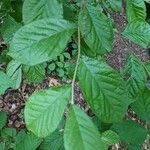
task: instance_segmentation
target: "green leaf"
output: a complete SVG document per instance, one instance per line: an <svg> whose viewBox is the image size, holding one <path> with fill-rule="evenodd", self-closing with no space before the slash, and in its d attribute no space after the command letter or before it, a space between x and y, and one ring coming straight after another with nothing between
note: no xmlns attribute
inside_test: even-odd
<svg viewBox="0 0 150 150"><path fill-rule="evenodd" d="M0 112L0 130L4 127L7 121L7 114L4 112Z"/></svg>
<svg viewBox="0 0 150 150"><path fill-rule="evenodd" d="M85 41L90 48L93 53L98 54L103 54L107 52L110 52L112 48L113 38L113 29L111 21L98 9L92 6L88 6L81 10L81 11L79 15L79 26L83 37Z"/></svg>
<svg viewBox="0 0 150 150"><path fill-rule="evenodd" d="M102 144L100 135L97 128L96 127L87 115L78 107L74 105L70 108L68 117L66 123L64 134L64 141L65 149L68 150L96 150L101 149L99 150L104 150L104 148L102 148Z"/></svg>
<svg viewBox="0 0 150 150"><path fill-rule="evenodd" d="M63 62L56 62L56 64L58 67L63 68L64 64Z"/></svg>
<svg viewBox="0 0 150 150"><path fill-rule="evenodd" d="M5 150L5 143L0 143L0 150Z"/></svg>
<svg viewBox="0 0 150 150"><path fill-rule="evenodd" d="M66 52L62 54L66 57L64 58L71 59L70 53Z"/></svg>
<svg viewBox="0 0 150 150"><path fill-rule="evenodd" d="M59 76L60 77L66 76L65 75L65 71L61 68L57 68L56 70Z"/></svg>
<svg viewBox="0 0 150 150"><path fill-rule="evenodd" d="M8 75L1 71L0 72L0 94L4 94L7 89L14 86L14 83L13 82Z"/></svg>
<svg viewBox="0 0 150 150"><path fill-rule="evenodd" d="M63 134L63 132L62 132L57 131L53 132L50 136L45 138L41 145L40 144L39 150L64 150Z"/></svg>
<svg viewBox="0 0 150 150"><path fill-rule="evenodd" d="M110 123L105 123L101 121L100 120L97 116L93 116L92 119L93 123L97 126L99 131L102 132L107 131L105 130L109 130L112 125L111 123L109 124Z"/></svg>
<svg viewBox="0 0 150 150"><path fill-rule="evenodd" d="M147 79L147 73L144 67L144 65L134 54L130 54L128 57L127 61L122 71L123 75L127 78L127 83L126 81L127 88L129 92L129 96L132 98L135 98L138 94L144 90L146 85Z"/></svg>
<svg viewBox="0 0 150 150"><path fill-rule="evenodd" d="M10 12L10 15L18 22L22 22L22 8L24 0L11 0L11 9L12 9L14 10Z"/></svg>
<svg viewBox="0 0 150 150"><path fill-rule="evenodd" d="M20 130L16 136L16 144L15 142L16 145L20 143L22 141L23 141L26 136L26 133L22 128L21 132Z"/></svg>
<svg viewBox="0 0 150 150"><path fill-rule="evenodd" d="M58 87L50 88L46 90L41 90L34 93L29 99L26 104L25 109L25 121L28 129L32 131L33 133L39 137L45 137L49 135L54 131L55 131L60 122L64 112L64 110L67 104L70 99L71 95L71 88L68 86L61 86L63 87Z"/></svg>
<svg viewBox="0 0 150 150"><path fill-rule="evenodd" d="M112 9L112 10L116 11L120 11L122 7L122 0L106 0L109 2L110 6Z"/></svg>
<svg viewBox="0 0 150 150"><path fill-rule="evenodd" d="M128 144L128 150L141 150L142 148L142 146L140 145L134 145L130 144L129 146Z"/></svg>
<svg viewBox="0 0 150 150"><path fill-rule="evenodd" d="M0 31L4 40L7 44L11 44L10 43L16 31L20 28L21 28L22 25L21 24L16 22L11 16L8 16L5 20L4 18L4 23L3 23L1 28Z"/></svg>
<svg viewBox="0 0 150 150"><path fill-rule="evenodd" d="M27 133L22 140L15 145L15 149L13 150L36 150L40 144L42 140L43 139L41 139L37 137L32 133Z"/></svg>
<svg viewBox="0 0 150 150"><path fill-rule="evenodd" d="M99 117L99 119L106 123L118 122L118 121L122 120L123 117L125 113L130 102L129 98L128 100L125 84L124 80L121 78L120 74L113 69L106 63L102 61L101 62L95 59L90 58L86 57L82 57L79 68L79 80L80 86L86 100L89 104L94 113Z"/></svg>
<svg viewBox="0 0 150 150"><path fill-rule="evenodd" d="M119 136L114 132L110 130L106 130L108 131L103 132L101 136L101 140L107 145L109 145L107 146L111 145L115 144L119 142Z"/></svg>
<svg viewBox="0 0 150 150"><path fill-rule="evenodd" d="M114 124L112 127L112 130L116 132L120 137L121 141L125 142L126 144L141 145L145 140L147 136L147 132L145 128L132 121L122 121L124 122Z"/></svg>
<svg viewBox="0 0 150 150"><path fill-rule="evenodd" d="M82 38L81 41L81 52L82 54L92 58L95 58L96 57L96 53L92 51L91 50Z"/></svg>
<svg viewBox="0 0 150 150"><path fill-rule="evenodd" d="M45 68L44 64L38 64L40 65L30 66L26 66L28 65L23 66L23 71L26 78L30 83L39 83L44 80L45 74Z"/></svg>
<svg viewBox="0 0 150 150"><path fill-rule="evenodd" d="M132 22L128 24L127 25L125 29L122 34L127 38L133 42L139 45L144 48L147 48L149 46L150 42L150 25L148 23L140 21L136 21Z"/></svg>
<svg viewBox="0 0 150 150"><path fill-rule="evenodd" d="M75 4L74 6L70 3L69 5L68 1L65 0L63 3L63 13L64 19L71 21L75 21L73 22L77 21L77 13L76 9L74 9Z"/></svg>
<svg viewBox="0 0 150 150"><path fill-rule="evenodd" d="M146 87L144 91L145 92L143 92L137 97L135 102L131 104L132 109L133 109L140 118L144 120L150 121L150 89L149 91Z"/></svg>
<svg viewBox="0 0 150 150"><path fill-rule="evenodd" d="M6 139L9 138L14 138L16 135L16 129L12 128L4 128L1 133L1 137Z"/></svg>
<svg viewBox="0 0 150 150"><path fill-rule="evenodd" d="M143 21L145 21L146 17L146 7L144 1L145 0L127 0L126 9L126 13L128 22L132 22L136 20Z"/></svg>
<svg viewBox="0 0 150 150"><path fill-rule="evenodd" d="M64 63L65 59L62 53L59 57L60 62Z"/></svg>
<svg viewBox="0 0 150 150"><path fill-rule="evenodd" d="M14 37L10 45L10 50L9 55L15 59L23 64L30 65L35 65L52 59L57 57L64 49L69 39L75 30L75 26L67 21L60 19L43 19L41 20L35 21L32 23L24 26L20 29L17 32L14 36Z"/></svg>
<svg viewBox="0 0 150 150"><path fill-rule="evenodd" d="M48 65L48 69L51 71L54 71L56 67L56 64L55 63L51 63Z"/></svg>
<svg viewBox="0 0 150 150"><path fill-rule="evenodd" d="M20 63L15 60L11 60L13 61L10 61L7 67L6 71L7 75L11 78L14 83L13 89L14 88L16 89L20 87L22 79L22 67Z"/></svg>
<svg viewBox="0 0 150 150"><path fill-rule="evenodd" d="M0 7L0 16L5 16L9 11L10 13L11 4L11 0L1 0Z"/></svg>
<svg viewBox="0 0 150 150"><path fill-rule="evenodd" d="M23 20L25 24L27 24L33 22L33 21L45 18L63 18L63 9L61 0L25 0L23 7Z"/></svg>

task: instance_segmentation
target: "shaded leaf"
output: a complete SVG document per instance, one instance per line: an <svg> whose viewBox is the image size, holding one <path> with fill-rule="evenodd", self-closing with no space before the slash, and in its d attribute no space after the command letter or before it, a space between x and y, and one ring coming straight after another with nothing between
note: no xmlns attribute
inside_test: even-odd
<svg viewBox="0 0 150 150"><path fill-rule="evenodd" d="M9 88L14 86L14 83L13 82L8 75L1 71L0 72L0 94L4 94L5 91Z"/></svg>
<svg viewBox="0 0 150 150"><path fill-rule="evenodd" d="M131 144L139 146L144 142L147 136L147 132L145 128L132 121L124 121L120 123L118 123L113 125L111 129L115 131L120 137L121 141L125 142L127 144Z"/></svg>
<svg viewBox="0 0 150 150"><path fill-rule="evenodd" d="M7 67L6 71L7 75L11 78L14 83L13 89L14 88L16 89L20 87L22 79L22 65L18 62L14 60L10 61Z"/></svg>
<svg viewBox="0 0 150 150"><path fill-rule="evenodd" d="M38 64L40 65L30 66L26 66L28 65L23 66L23 71L26 78L30 83L38 83L42 81L43 79L44 81L45 73L45 68L44 64Z"/></svg>
<svg viewBox="0 0 150 150"><path fill-rule="evenodd" d="M2 35L3 38L7 44L11 44L10 43L16 31L20 28L21 28L22 25L21 24L16 22L11 16L8 16L8 17L4 19L4 23L3 23L1 28L0 31Z"/></svg>
<svg viewBox="0 0 150 150"><path fill-rule="evenodd" d="M1 137L5 139L10 138L14 138L16 135L16 129L12 128L4 128L1 133Z"/></svg>
<svg viewBox="0 0 150 150"><path fill-rule="evenodd" d="M0 129L2 129L5 125L7 121L7 114L6 113L1 111L0 114Z"/></svg>
<svg viewBox="0 0 150 150"><path fill-rule="evenodd" d="M41 145L40 144L39 150L64 150L63 134L62 132L56 131L54 132L50 135L50 136L45 138Z"/></svg>
<svg viewBox="0 0 150 150"><path fill-rule="evenodd" d="M149 91L146 87L144 91L145 92L143 92L137 97L135 102L131 104L132 109L133 109L140 118L144 120L150 121L150 89Z"/></svg>
<svg viewBox="0 0 150 150"><path fill-rule="evenodd" d="M32 133L26 133L28 134L24 135L24 138L19 142L15 145L15 150L36 150L36 149L40 144L42 140L43 139L41 139L37 137Z"/></svg>

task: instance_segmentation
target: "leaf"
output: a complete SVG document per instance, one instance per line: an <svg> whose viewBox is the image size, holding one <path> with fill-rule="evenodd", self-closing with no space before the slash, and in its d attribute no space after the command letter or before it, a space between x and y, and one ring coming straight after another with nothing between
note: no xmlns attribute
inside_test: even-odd
<svg viewBox="0 0 150 150"><path fill-rule="evenodd" d="M95 58L96 57L96 53L93 51L91 51L91 50L82 38L81 40L81 48L82 54L92 58Z"/></svg>
<svg viewBox="0 0 150 150"><path fill-rule="evenodd" d="M20 130L16 136L16 138L15 145L16 145L23 141L26 136L26 133L22 128L21 132Z"/></svg>
<svg viewBox="0 0 150 150"><path fill-rule="evenodd" d="M117 72L113 69L106 63L105 62L90 58L86 57L82 57L79 68L79 80L80 86L86 100L89 104L94 113L98 116L100 120L106 123L118 122L118 121L122 120L123 117L125 113L130 102L129 98L128 100L125 84L124 80L121 77L118 72Z"/></svg>
<svg viewBox="0 0 150 150"><path fill-rule="evenodd" d="M140 21L136 21L132 22L128 24L127 25L125 29L122 34L127 38L133 42L139 45L144 48L147 48L149 46L150 42L150 25L148 23Z"/></svg>
<svg viewBox="0 0 150 150"><path fill-rule="evenodd" d="M97 116L93 116L92 119L93 123L97 126L99 131L102 132L107 131L105 130L109 130L112 125L112 124L105 123L101 121L100 120Z"/></svg>
<svg viewBox="0 0 150 150"><path fill-rule="evenodd" d="M8 65L6 70L7 74L12 80L14 83L14 84L13 88L18 89L20 87L22 79L22 65L18 62L15 60L11 60L13 61L10 61Z"/></svg>
<svg viewBox="0 0 150 150"><path fill-rule="evenodd" d="M64 49L69 39L75 30L75 26L67 21L60 19L43 19L34 22L30 24L26 25L19 30L17 32L14 36L14 37L10 45L10 50L9 55L15 59L23 64L30 65L36 65L46 61L51 60L59 55Z"/></svg>
<svg viewBox="0 0 150 150"><path fill-rule="evenodd" d="M0 114L0 130L4 127L7 121L7 114L6 113L1 111Z"/></svg>
<svg viewBox="0 0 150 150"><path fill-rule="evenodd" d="M10 15L18 22L22 22L22 9L24 0L12 0L11 3L11 9L12 9L14 10L10 12Z"/></svg>
<svg viewBox="0 0 150 150"><path fill-rule="evenodd" d="M130 54L128 57L127 61L122 71L123 75L127 78L127 83L126 81L127 88L129 92L129 96L132 98L135 98L138 94L144 90L146 85L147 79L147 73L142 63L134 54Z"/></svg>
<svg viewBox="0 0 150 150"><path fill-rule="evenodd" d="M0 150L5 150L5 143L0 143Z"/></svg>
<svg viewBox="0 0 150 150"><path fill-rule="evenodd" d="M23 70L25 76L27 80L31 83L39 83L44 80L45 74L45 68L44 64L38 64L40 65L30 66L24 65Z"/></svg>
<svg viewBox="0 0 150 150"><path fill-rule="evenodd" d="M101 149L99 150L104 150L102 147L102 143L100 137L100 135L97 128L96 127L86 114L82 111L81 110L81 109L74 105L70 108L68 117L66 123L64 134L64 140L65 150L96 150Z"/></svg>
<svg viewBox="0 0 150 150"><path fill-rule="evenodd" d="M88 4L88 6L81 10L79 16L79 26L83 37L86 43L95 54L103 54L107 52L110 52L112 48L113 38L113 29L111 21L98 9L92 6L89 6Z"/></svg>
<svg viewBox="0 0 150 150"><path fill-rule="evenodd" d="M71 59L71 56L69 52L65 52L64 54L63 52L64 57L68 59Z"/></svg>
<svg viewBox="0 0 150 150"><path fill-rule="evenodd" d="M1 137L5 139L12 138L14 138L16 135L16 129L12 128L4 128L1 132Z"/></svg>
<svg viewBox="0 0 150 150"><path fill-rule="evenodd" d="M33 21L45 18L63 18L63 9L61 0L25 0L24 4L23 5L23 20L25 24L27 24L33 22Z"/></svg>
<svg viewBox="0 0 150 150"><path fill-rule="evenodd" d="M53 132L50 136L45 138L41 145L40 144L39 150L64 150L63 134L63 132L62 132L57 131Z"/></svg>
<svg viewBox="0 0 150 150"><path fill-rule="evenodd" d="M14 83L13 82L9 77L8 75L1 71L0 72L0 94L4 94L7 89L11 87L13 87Z"/></svg>
<svg viewBox="0 0 150 150"><path fill-rule="evenodd" d="M15 149L13 150L36 150L40 144L42 140L43 139L41 139L37 137L32 133L27 133L22 140L15 145Z"/></svg>
<svg viewBox="0 0 150 150"><path fill-rule="evenodd" d="M58 74L59 77L64 77L65 75L65 71L61 68L57 68L56 70Z"/></svg>
<svg viewBox="0 0 150 150"><path fill-rule="evenodd" d="M122 1L120 0L107 0L109 3L112 9L112 10L116 11L120 11L122 7Z"/></svg>
<svg viewBox="0 0 150 150"><path fill-rule="evenodd" d="M65 59L64 55L62 53L59 57L59 61L63 63L64 63Z"/></svg>
<svg viewBox="0 0 150 150"><path fill-rule="evenodd" d="M146 7L144 1L145 0L127 0L126 9L126 13L128 22L132 22L136 20L141 21L139 20L144 21L146 20Z"/></svg>
<svg viewBox="0 0 150 150"><path fill-rule="evenodd" d="M1 0L0 7L1 8L0 11L0 16L4 16L10 11L11 5L11 0Z"/></svg>
<svg viewBox="0 0 150 150"><path fill-rule="evenodd" d="M0 31L2 35L3 38L7 44L11 44L10 43L16 31L20 28L21 28L22 25L21 24L16 22L12 17L8 15L8 16L5 20L4 18L4 23L3 23L1 28Z"/></svg>
<svg viewBox="0 0 150 150"><path fill-rule="evenodd" d="M128 150L141 150L142 148L142 146L140 145L131 145L131 143L128 147Z"/></svg>
<svg viewBox="0 0 150 150"><path fill-rule="evenodd" d="M149 91L146 87L144 91L145 92L143 92L139 95L138 96L136 99L137 100L133 103L131 105L132 108L139 117L144 120L150 121L150 89Z"/></svg>
<svg viewBox="0 0 150 150"><path fill-rule="evenodd" d="M63 62L58 62L60 61L56 62L56 64L59 68L63 68L64 64Z"/></svg>
<svg viewBox="0 0 150 150"><path fill-rule="evenodd" d="M73 22L77 21L77 11L71 3L67 3L69 2L65 0L63 3L63 13L64 19L71 21L75 21Z"/></svg>
<svg viewBox="0 0 150 150"><path fill-rule="evenodd" d="M50 88L46 90L41 90L34 93L29 99L26 104L25 109L25 121L28 129L32 131L33 133L39 137L45 137L49 135L54 131L55 131L60 122L64 112L64 110L67 104L70 99L71 95L71 88L67 86L64 86L60 87Z"/></svg>
<svg viewBox="0 0 150 150"><path fill-rule="evenodd" d="M55 63L51 63L48 65L48 69L51 71L54 71L56 67L56 64Z"/></svg>
<svg viewBox="0 0 150 150"><path fill-rule="evenodd" d="M122 121L121 123L117 123L113 125L111 129L117 133L120 137L121 141L125 142L126 144L130 144L137 145L137 146L142 144L145 140L147 136L147 132L145 128L132 121Z"/></svg>
<svg viewBox="0 0 150 150"><path fill-rule="evenodd" d="M119 142L119 136L114 132L110 130L106 130L108 131L103 132L101 136L101 140L107 145L109 145L107 146L111 145L115 144Z"/></svg>

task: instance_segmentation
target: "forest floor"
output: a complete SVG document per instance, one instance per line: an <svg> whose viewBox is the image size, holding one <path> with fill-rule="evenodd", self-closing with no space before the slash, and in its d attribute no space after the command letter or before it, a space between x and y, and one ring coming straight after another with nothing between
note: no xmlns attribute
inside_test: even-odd
<svg viewBox="0 0 150 150"><path fill-rule="evenodd" d="M51 86L63 84L59 78L55 77L47 76L43 82L39 84L31 84L33 85L28 84L26 80L24 80L20 89L16 90L8 90L4 95L0 96L0 111L2 110L8 113L8 119L7 126L10 127L16 128L17 130L24 129L25 127L23 116L23 114L25 103L30 95L36 90L46 88ZM114 68L118 70L122 67L127 57L129 50L133 51L140 59L144 62L148 61L149 59L148 51L147 50L140 47L128 40L122 37L121 34L126 23L126 19L124 14L122 13L117 13L113 15L114 22L118 31L115 35L115 38L112 51L110 54L106 55L106 59L109 64ZM75 97L76 103L86 111L86 112L91 113L90 109L86 103L84 101L82 94L78 85L78 83L76 83L75 92ZM131 111L129 110L127 115L125 116L139 123L140 124L145 125L145 123L138 119L136 115ZM117 144L110 149L115 150L124 150L123 145L119 144ZM147 140L143 146L143 150L149 150L150 148L150 140ZM66 82L71 83L71 79Z"/></svg>

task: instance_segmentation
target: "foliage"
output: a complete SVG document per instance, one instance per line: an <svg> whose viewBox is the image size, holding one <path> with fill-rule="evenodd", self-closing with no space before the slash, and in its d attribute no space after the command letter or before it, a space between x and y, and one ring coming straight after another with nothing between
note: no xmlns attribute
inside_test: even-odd
<svg viewBox="0 0 150 150"><path fill-rule="evenodd" d="M4 112L0 112L0 131L1 139L0 137L1 141L0 148L2 150L12 149L17 150L26 150L26 147L29 150L34 150L41 144L42 140L42 139L36 137L33 133L29 132L27 133L23 130L22 130L17 133L16 129L12 128L7 128L5 127L7 120L7 114Z"/></svg>
<svg viewBox="0 0 150 150"><path fill-rule="evenodd" d="M69 67L75 64L71 61L76 57L77 51L77 45L75 43L71 43L71 50L67 50L61 54L51 61L50 60L47 64L48 68L47 66L47 72L48 74L52 74L56 75L55 74L59 76L64 81L68 78L66 77L72 76L70 68L72 67Z"/></svg>
<svg viewBox="0 0 150 150"><path fill-rule="evenodd" d="M8 49L1 52L0 63L4 63L4 68L0 70L0 94L4 94L7 89L18 89L21 85L22 79L26 79L31 83L37 83L42 81L47 73L50 74L54 73L63 78L69 75L72 79L72 85L64 85L36 91L31 95L26 103L24 114L26 126L29 132L22 130L17 133L15 129L5 127L6 121L6 113L0 112L0 126L2 142L0 146L1 149L28 150L33 150L37 149L42 150L99 150L104 150L108 149L110 145L116 144L120 141L126 144L129 149L140 149L148 134L149 130L135 122L125 119L125 115L129 107L133 109L140 118L147 122L146 126L149 127L150 115L150 89L149 83L147 80L150 75L150 65L144 63L133 53L129 52L127 60L120 72L109 66L105 60L105 55L111 52L113 44L115 27L111 15L113 11L120 11L122 8L122 0L106 0L102 1L88 0L76 0L72 1L64 0L9 0L0 2L1 11L0 15L3 15L3 23L0 31ZM146 21L146 9L144 0L126 0L126 14L128 23L121 35L125 37L142 47L148 48L150 44L150 26ZM80 87L84 96L85 100L91 109L93 115L88 114L77 105L75 100L74 93L75 81L79 80ZM62 119L64 115L66 119Z"/></svg>

